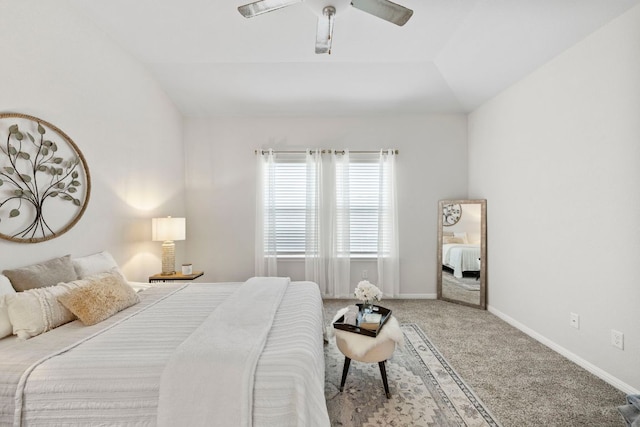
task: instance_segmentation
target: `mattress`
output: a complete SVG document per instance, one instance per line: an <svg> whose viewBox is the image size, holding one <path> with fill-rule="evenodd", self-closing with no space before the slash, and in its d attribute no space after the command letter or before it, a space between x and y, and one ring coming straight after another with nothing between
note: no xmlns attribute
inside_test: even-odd
<svg viewBox="0 0 640 427"><path fill-rule="evenodd" d="M0 424L5 425L155 425L160 379L164 368L174 349L188 337L224 299L237 290L239 283L216 284L193 283L158 285L140 293L141 302L94 326L84 327L78 320L26 341L12 339L0 340ZM253 426L274 426L329 425L324 394L324 367L322 329L322 303L317 285L310 282L291 282L279 307L256 370L254 388ZM213 405L216 399L213 395L210 400Z"/></svg>
<svg viewBox="0 0 640 427"><path fill-rule="evenodd" d="M480 270L478 261L480 257L480 245L474 244L443 244L443 257L442 264L454 270L454 277L462 278L465 271L476 271Z"/></svg>

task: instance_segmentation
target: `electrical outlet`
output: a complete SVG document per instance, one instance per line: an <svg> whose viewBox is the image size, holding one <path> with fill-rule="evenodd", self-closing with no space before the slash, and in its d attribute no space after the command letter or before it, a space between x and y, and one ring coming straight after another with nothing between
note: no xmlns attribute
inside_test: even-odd
<svg viewBox="0 0 640 427"><path fill-rule="evenodd" d="M575 313L570 313L570 326L575 328L578 329L579 329L579 315Z"/></svg>
<svg viewBox="0 0 640 427"><path fill-rule="evenodd" d="M368 271L366 270L362 270L362 279L367 279L368 277Z"/></svg>
<svg viewBox="0 0 640 427"><path fill-rule="evenodd" d="M612 329L611 332L611 345L622 350L624 349L624 334L621 332Z"/></svg>

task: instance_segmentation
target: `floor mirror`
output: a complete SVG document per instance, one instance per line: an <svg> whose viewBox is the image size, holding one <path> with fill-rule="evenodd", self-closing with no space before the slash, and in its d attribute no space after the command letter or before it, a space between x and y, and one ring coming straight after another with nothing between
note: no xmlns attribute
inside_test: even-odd
<svg viewBox="0 0 640 427"><path fill-rule="evenodd" d="M442 300L461 304L486 310L487 266L486 235L486 199L470 200L455 199L439 201L438 234L437 297Z"/></svg>

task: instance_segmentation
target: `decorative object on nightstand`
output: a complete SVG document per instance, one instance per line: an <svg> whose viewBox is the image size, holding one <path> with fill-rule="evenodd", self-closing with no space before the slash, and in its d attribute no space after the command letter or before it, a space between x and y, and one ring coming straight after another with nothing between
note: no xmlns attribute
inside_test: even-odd
<svg viewBox="0 0 640 427"><path fill-rule="evenodd" d="M181 270L183 275L189 275L193 273L192 264L190 263L185 263L187 264L182 264L182 266Z"/></svg>
<svg viewBox="0 0 640 427"><path fill-rule="evenodd" d="M175 272L172 274L166 274L160 273L149 277L149 283L160 282L188 281L193 280L201 276L205 273L202 271L195 271L190 274L183 274L179 272Z"/></svg>
<svg viewBox="0 0 640 427"><path fill-rule="evenodd" d="M171 216L163 218L152 218L152 241L163 241L162 248L162 275L170 275L176 273L175 266L175 245L174 241L179 240L185 240L186 236L186 218L173 218Z"/></svg>

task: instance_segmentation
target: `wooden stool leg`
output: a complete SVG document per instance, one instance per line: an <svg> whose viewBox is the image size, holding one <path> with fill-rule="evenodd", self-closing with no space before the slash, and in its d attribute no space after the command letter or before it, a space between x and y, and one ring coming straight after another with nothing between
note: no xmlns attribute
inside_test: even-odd
<svg viewBox="0 0 640 427"><path fill-rule="evenodd" d="M387 378L385 363L387 361L381 361L383 362L379 362L379 366L382 378L386 396L388 398L392 397L391 396L389 390Z"/></svg>
<svg viewBox="0 0 640 427"><path fill-rule="evenodd" d="M347 375L349 370L351 359L347 357L345 357L345 359L342 377L340 388L340 392L342 392L344 388L344 383L345 385Z"/></svg>

